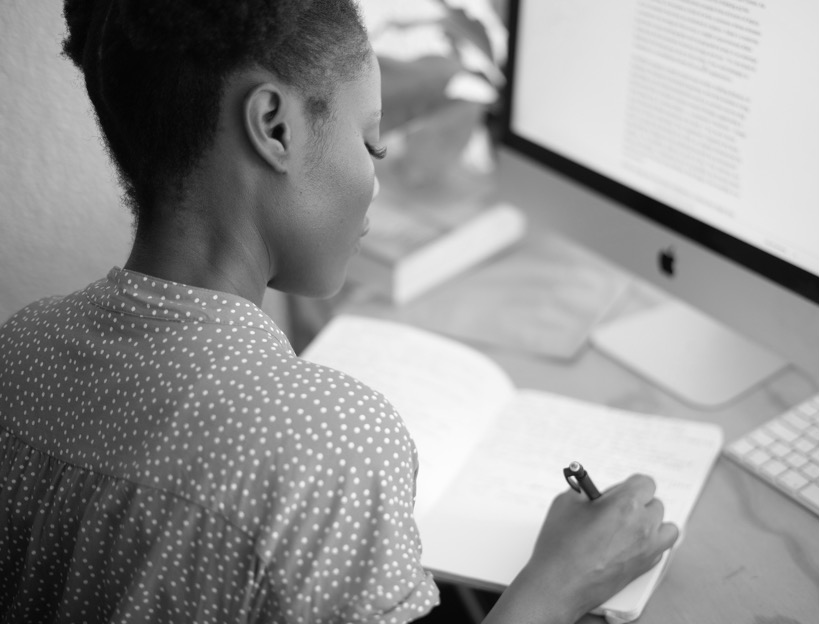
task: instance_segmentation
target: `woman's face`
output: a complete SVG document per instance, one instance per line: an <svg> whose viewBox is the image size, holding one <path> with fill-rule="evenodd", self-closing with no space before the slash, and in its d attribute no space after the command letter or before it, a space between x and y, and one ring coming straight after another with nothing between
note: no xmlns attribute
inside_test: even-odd
<svg viewBox="0 0 820 624"><path fill-rule="evenodd" d="M365 215L378 187L374 174L373 151L378 148L381 113L381 89L379 68L375 56L371 56L360 74L337 88L329 118L315 125L306 117L304 133L295 138L303 155L294 169L289 172L289 192L284 226L277 234L276 246L273 250L275 274L268 285L286 292L317 297L326 297L335 294L343 284L349 260L358 249L360 238L366 233L367 223Z"/></svg>

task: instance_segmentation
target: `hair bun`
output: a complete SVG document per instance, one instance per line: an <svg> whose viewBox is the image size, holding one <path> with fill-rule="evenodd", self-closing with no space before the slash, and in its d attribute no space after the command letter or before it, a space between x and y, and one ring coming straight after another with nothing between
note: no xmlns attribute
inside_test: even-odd
<svg viewBox="0 0 820 624"><path fill-rule="evenodd" d="M67 29L67 34L63 41L63 52L77 67L82 68L84 53L91 29L98 3L96 0L65 0L63 11ZM110 0L101 0L107 5Z"/></svg>
<svg viewBox="0 0 820 624"><path fill-rule="evenodd" d="M246 51L255 49L259 45L275 46L286 38L295 29L298 18L311 1L307 0L106 0L117 4L117 23L135 49L149 51L167 51L190 55L204 61L236 60Z"/></svg>

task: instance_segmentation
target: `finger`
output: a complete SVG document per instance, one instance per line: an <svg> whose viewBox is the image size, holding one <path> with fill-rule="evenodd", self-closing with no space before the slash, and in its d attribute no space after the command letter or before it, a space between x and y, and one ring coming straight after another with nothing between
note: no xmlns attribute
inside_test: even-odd
<svg viewBox="0 0 820 624"><path fill-rule="evenodd" d="M659 527L658 534L658 541L660 546L665 550L672 547L678 539L680 534L677 526L670 522L665 522Z"/></svg>
<svg viewBox="0 0 820 624"><path fill-rule="evenodd" d="M653 521L655 525L660 525L663 519L665 509L663 503L658 498L653 498L646 506L647 513L651 521Z"/></svg>
<svg viewBox="0 0 820 624"><path fill-rule="evenodd" d="M656 483L650 476L643 474L633 474L626 481L627 485L632 488L637 499L644 504L647 504L654 499L656 488Z"/></svg>
<svg viewBox="0 0 820 624"><path fill-rule="evenodd" d="M569 487L555 498L561 497L573 501L583 501L585 502L589 500L582 492L578 492L573 489Z"/></svg>
<svg viewBox="0 0 820 624"><path fill-rule="evenodd" d="M650 567L654 567L662 559L664 555L674 544L677 540L679 535L678 529L673 523L663 523L659 528L657 535L657 540L649 553L652 560Z"/></svg>
<svg viewBox="0 0 820 624"><path fill-rule="evenodd" d="M582 493L578 493L568 487L564 492L555 497L548 509L563 513L576 513L580 505L585 504L589 504L588 499Z"/></svg>

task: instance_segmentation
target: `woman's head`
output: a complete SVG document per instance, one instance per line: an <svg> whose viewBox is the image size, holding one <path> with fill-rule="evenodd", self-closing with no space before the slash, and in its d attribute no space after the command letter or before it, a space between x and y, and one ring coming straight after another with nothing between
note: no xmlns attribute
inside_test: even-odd
<svg viewBox="0 0 820 624"><path fill-rule="evenodd" d="M268 70L303 96L317 128L333 112L334 96L339 86L354 78L367 65L371 50L354 0L65 0L64 10L68 31L63 45L65 54L83 71L88 92L138 226L149 225L158 202L185 195L185 183L214 139L220 114L220 103L226 81L237 71L256 66Z"/></svg>

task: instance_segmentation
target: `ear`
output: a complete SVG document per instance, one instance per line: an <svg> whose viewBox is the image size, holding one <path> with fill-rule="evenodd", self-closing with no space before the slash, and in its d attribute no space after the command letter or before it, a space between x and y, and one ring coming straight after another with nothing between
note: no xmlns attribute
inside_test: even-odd
<svg viewBox="0 0 820 624"><path fill-rule="evenodd" d="M265 83L258 85L249 91L245 98L243 108L245 129L251 144L261 158L278 172L285 173L288 169L291 160L292 144L292 121L290 117L292 107L289 96L273 83Z"/></svg>

